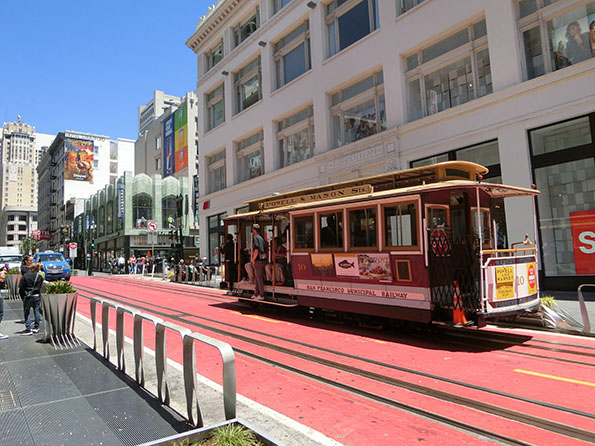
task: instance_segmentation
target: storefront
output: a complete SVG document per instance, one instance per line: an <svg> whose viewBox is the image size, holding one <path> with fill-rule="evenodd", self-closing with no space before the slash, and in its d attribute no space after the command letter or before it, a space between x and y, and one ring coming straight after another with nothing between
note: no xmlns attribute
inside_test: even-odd
<svg viewBox="0 0 595 446"><path fill-rule="evenodd" d="M542 289L575 289L582 283L593 283L595 276L595 113L590 114L530 130L529 135L534 181L541 193L538 198L538 226L541 243L543 280Z"/></svg>

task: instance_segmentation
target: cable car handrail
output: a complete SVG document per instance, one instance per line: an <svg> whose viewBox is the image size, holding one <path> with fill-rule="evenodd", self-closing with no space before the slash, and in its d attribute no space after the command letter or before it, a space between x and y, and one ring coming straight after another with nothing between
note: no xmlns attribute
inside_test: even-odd
<svg viewBox="0 0 595 446"><path fill-rule="evenodd" d="M526 248L521 248L499 249L485 249L483 250L483 254L508 253L512 253L523 252L529 251L530 252L536 252L538 248L534 247L528 247Z"/></svg>

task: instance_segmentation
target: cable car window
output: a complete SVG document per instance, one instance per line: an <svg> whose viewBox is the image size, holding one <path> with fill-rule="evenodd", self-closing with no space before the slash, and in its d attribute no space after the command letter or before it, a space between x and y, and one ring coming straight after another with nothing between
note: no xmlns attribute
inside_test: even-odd
<svg viewBox="0 0 595 446"><path fill-rule="evenodd" d="M313 215L294 217L294 223L295 249L314 249L314 219Z"/></svg>
<svg viewBox="0 0 595 446"><path fill-rule="evenodd" d="M490 214L489 209L481 208L480 215L481 220L482 238L483 243L484 247L489 247L491 240L490 236L491 232L490 218ZM477 208L472 208L472 223L471 221L474 236L478 238L479 236L477 225Z"/></svg>
<svg viewBox="0 0 595 446"><path fill-rule="evenodd" d="M364 208L366 209L349 210L350 246L356 248L377 247L377 241L376 208Z"/></svg>
<svg viewBox="0 0 595 446"><path fill-rule="evenodd" d="M417 207L415 203L408 203L391 206L384 206L385 247L410 247L418 245L417 226Z"/></svg>
<svg viewBox="0 0 595 446"><path fill-rule="evenodd" d="M343 233L342 229L343 221L343 212L335 212L337 213L320 214L319 220L320 230L320 248L343 248Z"/></svg>
<svg viewBox="0 0 595 446"><path fill-rule="evenodd" d="M448 224L448 207L431 207L427 206L427 225L430 230L433 230L439 228L444 229Z"/></svg>

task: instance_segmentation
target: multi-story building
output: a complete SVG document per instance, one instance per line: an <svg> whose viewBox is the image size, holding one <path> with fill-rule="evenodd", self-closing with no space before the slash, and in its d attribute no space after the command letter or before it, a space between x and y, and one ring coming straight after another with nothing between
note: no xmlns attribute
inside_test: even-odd
<svg viewBox="0 0 595 446"><path fill-rule="evenodd" d="M151 101L145 105L139 106L138 113L138 132L139 136L149 129L155 120L159 118L170 106L178 106L181 102L181 98L176 96L168 95L159 90L155 90Z"/></svg>
<svg viewBox="0 0 595 446"><path fill-rule="evenodd" d="M32 231L37 229L37 207L13 206L5 206L0 213L0 240L3 246L20 246L21 242L31 235Z"/></svg>
<svg viewBox="0 0 595 446"><path fill-rule="evenodd" d="M538 205L542 287L573 287L595 276L595 88L595 2L591 0L394 0L318 0L309 2L298 0L220 0L201 21L186 43L198 56L198 79L200 159L200 224L216 234L222 217L242 209L243 201L280 192L449 159L473 160L490 167L490 180L527 187L534 183L541 190ZM531 204L525 198L505 202L502 236L509 243L523 239ZM213 246L203 243L200 254L206 255Z"/></svg>
<svg viewBox="0 0 595 446"><path fill-rule="evenodd" d="M67 131L59 133L41 159L37 170L39 177L38 202L38 229L49 232L51 239L42 247L54 249L64 249L63 244L68 235L67 229L73 217L83 211L83 201L108 184L115 184L118 178L126 171L134 171L134 141L125 139L110 140L110 137L78 132ZM68 202L74 207L71 211L67 207Z"/></svg>
<svg viewBox="0 0 595 446"><path fill-rule="evenodd" d="M164 109L162 114L152 121L151 125L145 127L143 131L139 128L139 137L135 144L135 174L160 175L164 177L173 176L179 179L187 178L190 185L196 186L188 190L191 215L190 219L191 225L195 227L194 220L198 180L198 138L197 134L199 105L196 96L193 92L189 92L175 103Z"/></svg>

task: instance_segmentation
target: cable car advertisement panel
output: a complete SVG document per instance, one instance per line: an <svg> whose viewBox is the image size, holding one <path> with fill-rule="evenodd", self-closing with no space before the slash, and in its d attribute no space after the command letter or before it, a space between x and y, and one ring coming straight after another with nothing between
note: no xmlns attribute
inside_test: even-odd
<svg viewBox="0 0 595 446"><path fill-rule="evenodd" d="M501 307L507 305L502 302L512 299L520 299L534 296L537 292L537 270L536 257L533 255L501 258L490 258L485 266L486 283L488 302L495 308Z"/></svg>

